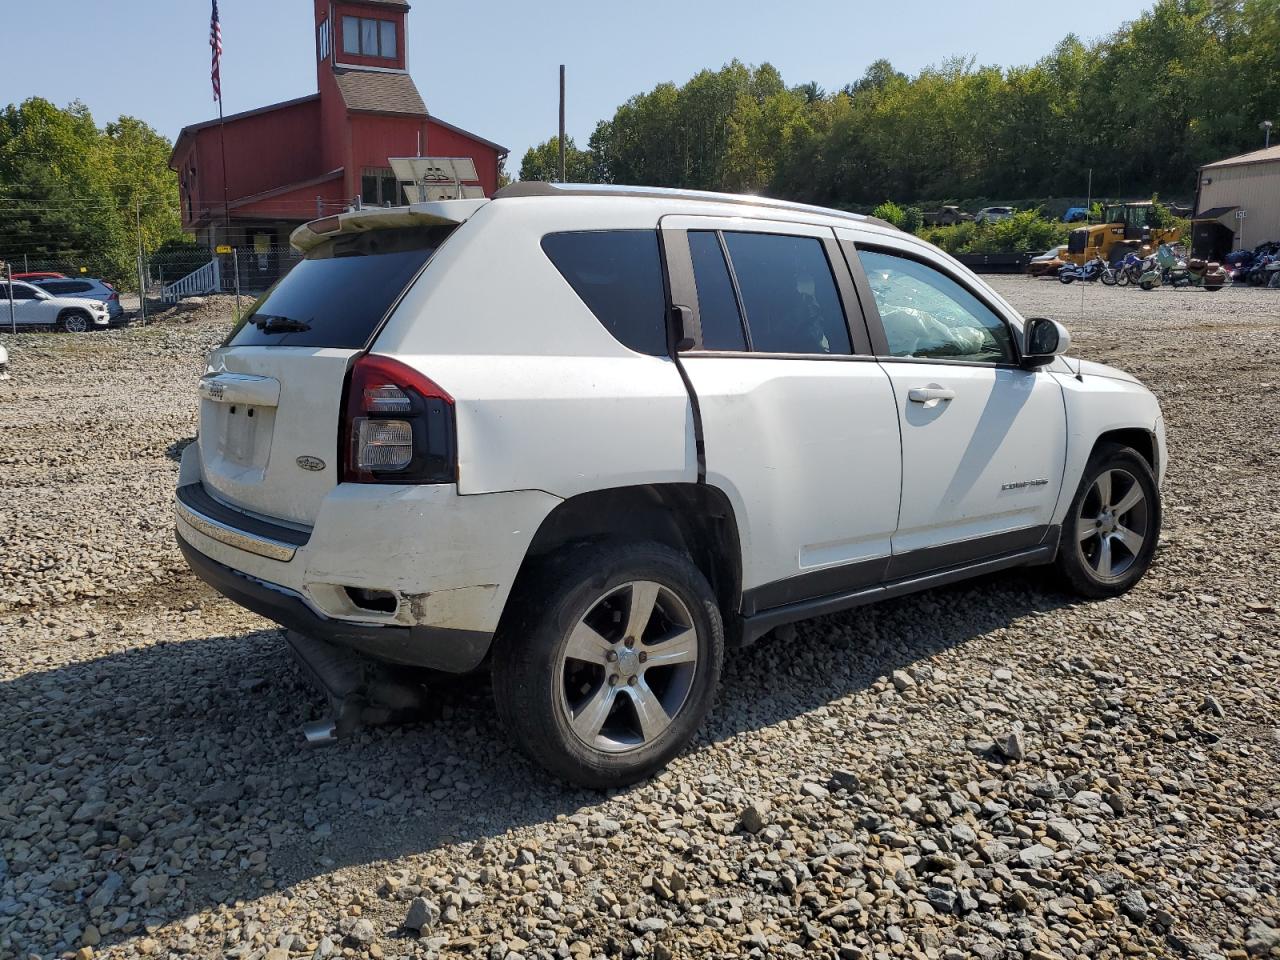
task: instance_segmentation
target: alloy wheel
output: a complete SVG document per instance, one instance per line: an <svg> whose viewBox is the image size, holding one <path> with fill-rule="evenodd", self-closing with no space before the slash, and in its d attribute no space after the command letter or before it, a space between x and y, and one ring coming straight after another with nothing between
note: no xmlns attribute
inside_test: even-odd
<svg viewBox="0 0 1280 960"><path fill-rule="evenodd" d="M1082 501L1076 521L1076 543L1085 564L1099 580L1109 582L1122 579L1138 560L1149 532L1150 510L1146 495L1137 478L1127 470L1115 468L1100 473Z"/></svg>
<svg viewBox="0 0 1280 960"><path fill-rule="evenodd" d="M64 328L69 332L82 333L88 330L88 323L84 316L78 314L74 314L64 319Z"/></svg>
<svg viewBox="0 0 1280 960"><path fill-rule="evenodd" d="M561 708L575 736L590 748L612 754L641 748L657 739L671 724L687 702L698 666L699 637L688 606L670 589L653 581L634 581L620 585L594 601L571 632L563 648L558 675Z"/></svg>

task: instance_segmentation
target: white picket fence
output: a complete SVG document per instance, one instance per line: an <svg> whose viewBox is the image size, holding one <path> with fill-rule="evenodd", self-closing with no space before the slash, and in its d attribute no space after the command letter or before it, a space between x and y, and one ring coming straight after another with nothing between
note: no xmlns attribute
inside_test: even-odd
<svg viewBox="0 0 1280 960"><path fill-rule="evenodd" d="M161 295L163 302L173 304L185 297L205 295L221 289L221 280L219 259L215 258L191 273L172 283L164 285Z"/></svg>

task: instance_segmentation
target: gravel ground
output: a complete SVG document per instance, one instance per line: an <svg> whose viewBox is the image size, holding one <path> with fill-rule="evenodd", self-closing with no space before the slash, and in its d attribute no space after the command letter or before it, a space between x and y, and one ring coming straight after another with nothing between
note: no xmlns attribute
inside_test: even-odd
<svg viewBox="0 0 1280 960"><path fill-rule="evenodd" d="M267 623L214 596L187 574L172 543L169 503L179 447L195 433L194 380L223 329L216 302L175 322L81 337L54 334L7 336L15 379L0 385L0 956L371 957L809 956L855 958L1280 957L1280 616L1280 488L1275 393L1280 387L1280 296L1270 291L1109 290L1014 279L995 283L1024 313L1057 316L1074 331L1077 354L1137 372L1162 398L1172 447L1163 544L1151 574L1127 597L1100 603L1076 603L1034 572L1015 573L806 623L787 647L771 641L728 657L722 696L698 743L655 780L606 796L552 785L505 742L479 680L443 690L437 719L368 731L327 751L303 751L296 727L322 711Z"/></svg>

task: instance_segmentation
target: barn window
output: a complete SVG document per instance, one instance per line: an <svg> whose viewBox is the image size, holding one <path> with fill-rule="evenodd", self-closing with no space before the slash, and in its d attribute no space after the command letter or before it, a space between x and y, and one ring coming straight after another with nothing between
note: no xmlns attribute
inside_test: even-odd
<svg viewBox="0 0 1280 960"><path fill-rule="evenodd" d="M395 59L398 55L396 23L392 21L349 16L344 16L342 27L344 53L362 56Z"/></svg>
<svg viewBox="0 0 1280 960"><path fill-rule="evenodd" d="M391 168L381 168L365 167L362 171L362 202L367 205L380 206L388 204L396 206L406 203L400 194L400 186Z"/></svg>

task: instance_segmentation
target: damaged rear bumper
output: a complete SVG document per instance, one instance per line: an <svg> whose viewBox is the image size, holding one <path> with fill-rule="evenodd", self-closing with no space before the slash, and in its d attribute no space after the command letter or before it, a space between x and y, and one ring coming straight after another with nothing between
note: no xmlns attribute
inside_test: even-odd
<svg viewBox="0 0 1280 960"><path fill-rule="evenodd" d="M360 624L326 617L314 611L300 595L284 587L249 577L211 559L186 541L179 532L177 538L180 549L193 572L221 594L236 603L289 629L335 644L347 647L380 660L455 673L465 673L479 666L487 653L491 639L488 632L418 625L410 626Z"/></svg>

